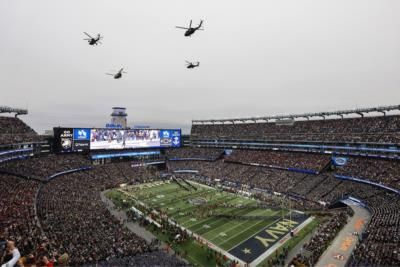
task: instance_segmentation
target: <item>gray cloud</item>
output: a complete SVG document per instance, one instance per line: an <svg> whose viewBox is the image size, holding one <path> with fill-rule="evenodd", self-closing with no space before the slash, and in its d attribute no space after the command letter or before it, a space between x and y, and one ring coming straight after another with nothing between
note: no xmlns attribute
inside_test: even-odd
<svg viewBox="0 0 400 267"><path fill-rule="evenodd" d="M398 14L400 2L396 0L313 1L309 0L267 1L263 0L243 1L236 0L206 1L108 1L0 0L0 66L1 104L29 108L30 114L23 119L40 132L57 125L102 126L108 121L112 106L126 106L130 123L143 122L152 126L169 125L189 129L192 119L230 117L318 111L399 103L400 95L400 48L400 18ZM196 23L203 18L205 30L189 38L183 37L183 31L174 28L175 24L185 26L191 18ZM103 46L90 47L83 40L83 31L104 34ZM114 80L103 73L125 66L128 73L122 80ZM184 60L201 61L201 67L192 71L184 68Z"/></svg>

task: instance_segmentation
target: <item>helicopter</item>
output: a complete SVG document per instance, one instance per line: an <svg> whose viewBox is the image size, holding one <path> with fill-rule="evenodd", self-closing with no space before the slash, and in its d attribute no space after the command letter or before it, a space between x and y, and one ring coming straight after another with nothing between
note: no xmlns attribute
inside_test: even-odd
<svg viewBox="0 0 400 267"><path fill-rule="evenodd" d="M201 20L199 25L198 26L193 28L191 27L192 23L192 20L190 20L190 23L189 28L184 27L176 26L176 28L185 29L186 29L186 31L184 35L184 36L188 36L187 37L192 35L193 34L198 30L203 30L205 29L201 29L201 28L203 21L204 20Z"/></svg>
<svg viewBox="0 0 400 267"><path fill-rule="evenodd" d="M117 73L113 74L110 73L106 73L106 75L110 75L114 77L114 79L120 79L122 77L122 73L128 73L122 70L124 69L122 67Z"/></svg>
<svg viewBox="0 0 400 267"><path fill-rule="evenodd" d="M199 67L200 63L201 62L196 62L196 64L192 62L186 61L187 65L187 68L190 69L197 67Z"/></svg>
<svg viewBox="0 0 400 267"><path fill-rule="evenodd" d="M101 44L100 40L104 37L100 36L100 34L97 34L97 37L95 38L89 35L88 33L84 32L85 35L89 37L90 38L86 38L83 40L87 40L90 46L91 45L96 45Z"/></svg>

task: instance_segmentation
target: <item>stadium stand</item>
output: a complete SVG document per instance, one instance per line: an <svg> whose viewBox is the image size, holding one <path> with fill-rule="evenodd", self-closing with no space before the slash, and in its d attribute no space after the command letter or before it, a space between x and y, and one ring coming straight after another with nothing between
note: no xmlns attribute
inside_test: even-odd
<svg viewBox="0 0 400 267"><path fill-rule="evenodd" d="M173 159L180 160L184 159L187 160L210 160L210 161L218 159L223 153L223 149L197 148L199 147L182 147L184 148L168 150L166 151L166 155L169 160L175 160Z"/></svg>
<svg viewBox="0 0 400 267"><path fill-rule="evenodd" d="M226 157L226 161L242 163L249 164L256 164L272 166L280 167L285 168L291 168L305 170L312 170L318 172L320 171L330 163L330 156L321 154L299 153L288 152L266 151L242 150L234 150L232 154Z"/></svg>
<svg viewBox="0 0 400 267"><path fill-rule="evenodd" d="M161 266L165 267L174 266L180 267L183 266L188 266L188 264L177 258L164 252L158 251L153 251L155 252L141 254L134 257L115 258L105 261L101 261L95 264L85 264L82 266L89 267L104 267L125 266L156 266L154 267Z"/></svg>
<svg viewBox="0 0 400 267"><path fill-rule="evenodd" d="M140 254L151 250L144 240L123 227L118 220L111 215L100 199L100 191L112 187L116 187L127 180L122 173L118 173L119 167L107 167L99 167L87 172L77 172L53 179L42 187L38 197L38 213L44 231L49 239L53 241L51 247L60 254L67 252L70 256L72 265L95 262L109 258L120 258L126 256ZM88 244L97 244L89 249ZM136 173L136 175L143 176L144 173ZM61 211L68 210L68 212Z"/></svg>
<svg viewBox="0 0 400 267"><path fill-rule="evenodd" d="M0 201L0 238L7 238L15 241L22 255L27 255L36 249L36 247L43 240L43 236L40 230L38 220L35 213L35 198L40 185L38 181L24 179L19 177L4 174L0 174L0 197L3 201Z"/></svg>
<svg viewBox="0 0 400 267"><path fill-rule="evenodd" d="M155 266L161 262L163 266L186 266L184 262L158 249L124 227L107 209L100 197L100 191L116 187L122 183L137 184L160 179L156 168L142 167L132 168L133 163L140 163L145 161L114 162L98 166L93 165L87 156L76 154L60 155L50 154L43 156L0 162L0 198L6 201L0 201L0 239L13 239L23 256L23 261L35 263L40 266L48 259L58 259L66 264L84 266L125 266L130 265ZM399 160L350 156L344 166L331 167L331 155L285 151L265 151L246 149L234 149L225 156L223 148L185 147L178 149L165 150L167 172L179 178L191 179L210 185L221 185L234 192L245 189L253 192L255 197L272 206L281 206L284 198L295 209L306 211L327 211L330 206L350 196L361 200L372 214L363 234L359 237L358 244L347 264L352 267L371 266L400 266L400 195L374 185L339 179L335 175L343 175L400 189ZM400 144L400 116L388 116L300 121L284 124L275 123L193 124L191 139L239 139L334 142L350 143L354 142L393 143ZM313 265L329 243L346 222L349 215L347 211L338 213L319 228L316 235L305 245L304 250L309 251L308 255L299 255L291 262L296 266ZM0 144L30 142L41 138L20 119L11 117L0 117Z"/></svg>
<svg viewBox="0 0 400 267"><path fill-rule="evenodd" d="M389 186L393 188L400 189L400 165L397 160L375 159L350 157L348 163L337 171L338 174L349 176L356 177L368 180Z"/></svg>
<svg viewBox="0 0 400 267"><path fill-rule="evenodd" d="M166 267L170 263L179 266L185 266L184 262L168 255L154 247L149 246L145 241L122 226L119 221L111 215L100 198L100 191L116 187L121 183L135 183L153 179L158 174L143 168L131 168L129 163L125 162L94 167L85 171L68 173L48 181L46 179L51 173L71 169L86 163L84 157L77 155L53 155L46 157L34 158L16 162L24 167L18 170L19 177L7 174L0 174L1 197L8 200L0 203L0 238L15 240L25 260L41 265L45 259L55 259L61 256L67 257L69 265L95 264L100 261L102 266L109 266L121 262L131 263L160 262L165 261ZM11 165L13 171L17 171L17 165ZM37 180L22 178L34 176Z"/></svg>
<svg viewBox="0 0 400 267"><path fill-rule="evenodd" d="M349 266L400 266L400 200L398 194L397 196L389 193L380 193L366 200L371 210L372 216L371 220L366 230L361 237L361 242L353 253L350 261Z"/></svg>
<svg viewBox="0 0 400 267"><path fill-rule="evenodd" d="M238 139L276 141L293 141L302 142L306 141L350 143L354 142L369 143L391 143L400 144L400 115L390 116L364 117L358 118L332 119L311 120L303 121L295 121L291 124L286 124L282 125L275 122L246 123L224 124L192 124L191 138L200 140L203 139L221 140Z"/></svg>
<svg viewBox="0 0 400 267"><path fill-rule="evenodd" d="M33 129L26 124L20 119L15 117L0 116L0 145L4 145L18 143L25 143L44 140L38 135Z"/></svg>
<svg viewBox="0 0 400 267"><path fill-rule="evenodd" d="M29 160L13 161L6 162L5 164L0 165L0 170L11 174L20 175L28 178L42 180L48 180L51 175L59 173L65 171L82 167L90 166L91 164L89 160L85 157L81 155L74 154L66 155L57 155L51 154L47 155L33 158Z"/></svg>

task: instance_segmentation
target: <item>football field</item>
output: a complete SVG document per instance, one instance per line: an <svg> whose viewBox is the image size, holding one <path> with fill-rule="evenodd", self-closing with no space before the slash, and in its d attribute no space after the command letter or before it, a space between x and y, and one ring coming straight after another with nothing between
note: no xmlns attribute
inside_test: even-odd
<svg viewBox="0 0 400 267"><path fill-rule="evenodd" d="M295 227L305 220L304 214L296 221L295 219L289 220L289 210L273 207L267 207L252 199L192 182L179 180L178 182L157 182L126 187L118 190L138 203L137 209L141 205L156 210L160 210L167 214L169 218L213 245L232 255L241 261L250 263L259 257L274 244L278 242L284 236L289 233L291 227Z"/></svg>

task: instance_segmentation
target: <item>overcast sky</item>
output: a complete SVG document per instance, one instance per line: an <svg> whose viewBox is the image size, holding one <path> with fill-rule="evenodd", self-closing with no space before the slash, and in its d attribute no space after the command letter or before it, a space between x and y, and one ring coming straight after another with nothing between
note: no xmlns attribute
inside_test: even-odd
<svg viewBox="0 0 400 267"><path fill-rule="evenodd" d="M55 126L102 126L110 120L111 106L127 107L129 125L143 124L155 127L180 127L189 130L192 119L224 118L322 111L400 103L400 1L396 0L284 0L280 1L256 0L247 1L241 0L168 0L124 1L78 0L0 0L0 105L28 108L30 114L21 118L40 133ZM191 37L184 37L184 31L174 27L188 25L191 18L196 25L203 18L205 31L197 32ZM92 47L84 40L83 31L104 35L103 45ZM118 81L104 73L123 68L129 73ZM185 60L201 62L200 68L190 70L185 68Z"/></svg>

